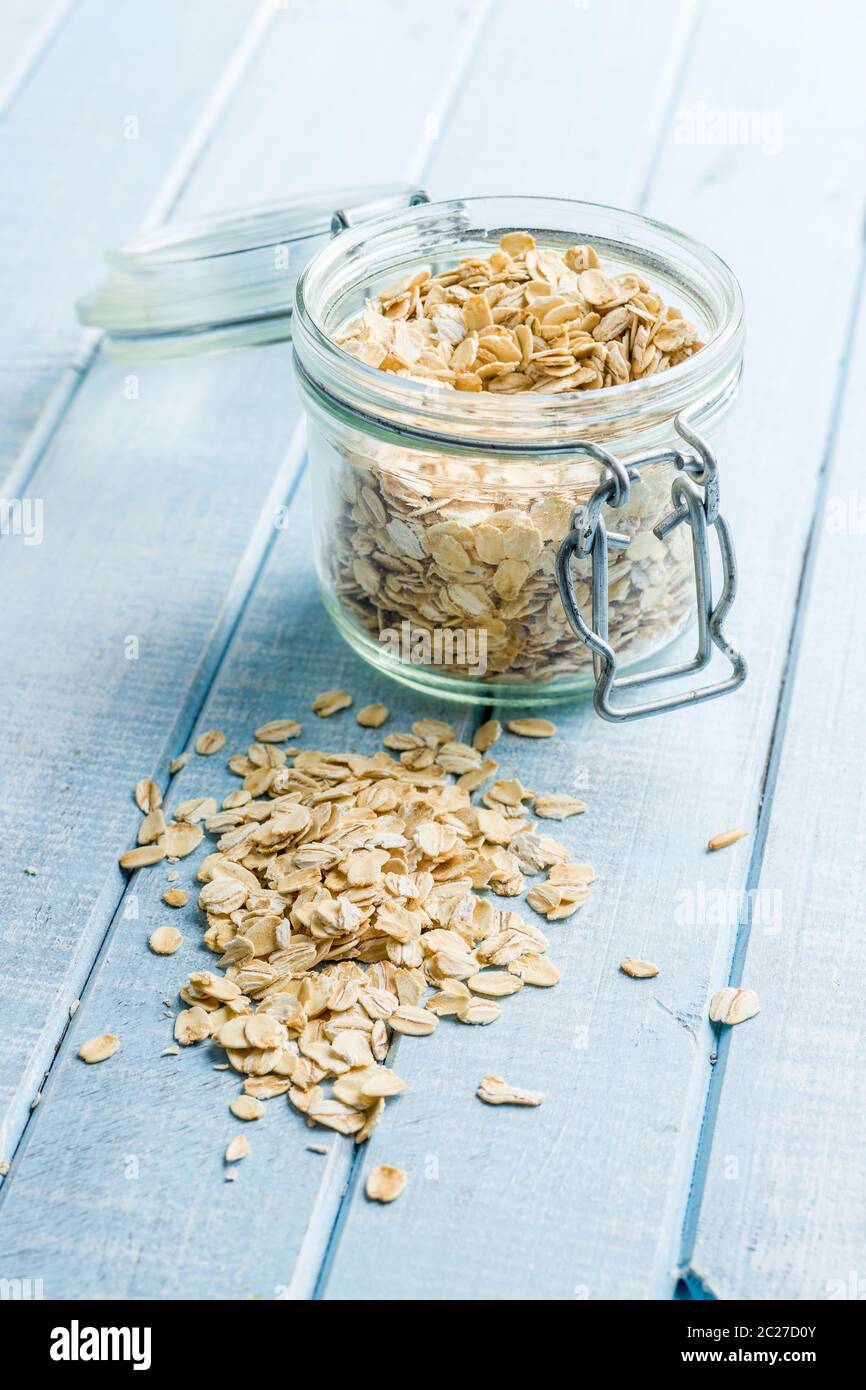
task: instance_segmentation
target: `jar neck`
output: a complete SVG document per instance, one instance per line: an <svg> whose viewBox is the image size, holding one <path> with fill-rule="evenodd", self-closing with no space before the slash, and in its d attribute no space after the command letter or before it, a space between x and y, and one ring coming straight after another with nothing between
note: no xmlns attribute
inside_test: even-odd
<svg viewBox="0 0 866 1390"><path fill-rule="evenodd" d="M492 436L465 429L465 417L455 411L452 422L455 433L445 433L438 417L435 428L427 427L413 412L377 412L379 401L373 397L363 403L348 399L342 390L332 391L311 375L295 345L294 364L298 383L309 404L314 404L347 427L367 434L390 446L474 458L490 453L500 458L531 458L534 463L571 457L579 443L601 443L624 459L662 445L671 438L672 420L680 412L667 402L654 414L645 410L628 415L621 422L608 419L590 423L565 420L549 433L539 429L537 419L531 417L522 425L515 423L513 438L500 429ZM743 359L717 391L700 398L690 397L683 407L695 429L711 435L728 408L738 389Z"/></svg>

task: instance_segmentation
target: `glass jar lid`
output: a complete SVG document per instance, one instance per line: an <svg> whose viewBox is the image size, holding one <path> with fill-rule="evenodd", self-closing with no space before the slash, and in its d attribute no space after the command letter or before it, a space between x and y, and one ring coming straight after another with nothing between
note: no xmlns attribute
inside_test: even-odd
<svg viewBox="0 0 866 1390"><path fill-rule="evenodd" d="M342 188L316 195L256 205L140 234L123 246L105 253L110 272L102 284L79 300L75 308L81 324L106 331L106 351L113 356L139 360L185 356L289 339L296 280L312 256L333 234L365 220L427 200L425 194L402 184Z"/></svg>

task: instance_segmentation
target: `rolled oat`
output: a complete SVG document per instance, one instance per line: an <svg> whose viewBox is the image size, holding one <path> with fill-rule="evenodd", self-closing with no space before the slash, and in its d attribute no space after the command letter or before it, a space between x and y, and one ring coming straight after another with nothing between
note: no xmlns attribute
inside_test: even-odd
<svg viewBox="0 0 866 1390"><path fill-rule="evenodd" d="M78 1056L87 1063L92 1064L106 1060L115 1054L120 1046L120 1039L115 1035L105 1034L90 1038L79 1047Z"/></svg>
<svg viewBox="0 0 866 1390"><path fill-rule="evenodd" d="M211 756L221 749L225 744L225 734L216 730L210 730L202 733L195 742L195 751L201 756Z"/></svg>
<svg viewBox="0 0 866 1390"><path fill-rule="evenodd" d="M532 1107L539 1107L544 1101L543 1093L529 1091L509 1085L501 1076L490 1074L483 1078L476 1092L479 1099L490 1105L514 1105Z"/></svg>
<svg viewBox="0 0 866 1390"><path fill-rule="evenodd" d="M382 704L371 704L361 708L356 715L356 722L363 727L378 728L387 721L389 714L388 708Z"/></svg>
<svg viewBox="0 0 866 1390"><path fill-rule="evenodd" d="M716 993L711 1000L709 1016L712 1021L732 1026L752 1018L761 1010L757 994L754 990L730 987L726 987Z"/></svg>
<svg viewBox="0 0 866 1390"><path fill-rule="evenodd" d="M249 1155L250 1151L249 1143L244 1135L240 1134L231 1140L228 1145L225 1152L225 1163L231 1163L236 1162Z"/></svg>
<svg viewBox="0 0 866 1390"><path fill-rule="evenodd" d="M264 1113L264 1108L260 1100L255 1097L243 1094L231 1100L229 1107L230 1111L236 1118L246 1121L258 1120Z"/></svg>
<svg viewBox="0 0 866 1390"><path fill-rule="evenodd" d="M522 737L537 738L545 738L553 736L556 732L556 725L551 721L541 718L523 718L509 721L506 726L509 732Z"/></svg>
<svg viewBox="0 0 866 1390"><path fill-rule="evenodd" d="M154 930L150 936L148 944L152 952L159 955L169 955L175 953L179 948L183 940L181 933L175 928L171 926L164 926Z"/></svg>
<svg viewBox="0 0 866 1390"><path fill-rule="evenodd" d="M339 690L331 690L319 693L313 700L312 709L315 714L320 717L328 717L352 705L352 696L347 692Z"/></svg>
<svg viewBox="0 0 866 1390"><path fill-rule="evenodd" d="M627 957L620 963L619 970L633 978L642 979L656 977L659 972L658 966L652 962L631 957Z"/></svg>
<svg viewBox="0 0 866 1390"><path fill-rule="evenodd" d="M407 1175L403 1170L390 1165L380 1164L369 1173L366 1183L366 1194L368 1199L382 1203L389 1203L397 1198L404 1190L407 1180Z"/></svg>
<svg viewBox="0 0 866 1390"><path fill-rule="evenodd" d="M737 827L720 833L714 836L708 841L707 846L708 851L717 851L733 844L746 837L749 833L745 828Z"/></svg>

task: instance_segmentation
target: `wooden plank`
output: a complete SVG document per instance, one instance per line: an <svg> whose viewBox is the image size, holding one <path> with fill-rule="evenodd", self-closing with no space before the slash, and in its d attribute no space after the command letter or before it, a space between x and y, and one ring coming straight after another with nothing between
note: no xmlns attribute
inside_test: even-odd
<svg viewBox="0 0 866 1390"><path fill-rule="evenodd" d="M812 245L823 245L834 277L833 301L845 305L856 281L863 189L849 174L865 120L859 99L844 97L863 38L863 17L850 11L845 45L825 32L811 7L801 3L773 13L773 66L758 32L770 13L741 4L707 9L676 102L699 123L701 108L752 108L783 113L783 151L681 143L675 110L651 189L649 211L706 239L729 258L744 282L751 334L747 381L721 460L724 508L733 524L742 568L741 593L732 625L751 661L750 681L735 698L630 727L603 727L586 708L559 715L560 743L523 750L513 763L525 784L566 790L570 771L578 771L591 810L561 837L601 869L593 900L573 926L551 927L552 951L565 976L550 1002L522 992L497 1028L469 1037L443 1025L426 1048L400 1045L399 1068L410 1089L387 1114L363 1156L325 1296L441 1298L670 1297L715 1043L705 1018L709 996L728 976L737 923L700 920L701 891L738 895L747 880L748 845L708 858L702 849L709 835L733 823L754 824L794 609L801 562L834 396L836 359L845 346L844 314L832 323L832 345L810 378L809 396L791 394L800 355L795 288ZM472 1094L483 1072L496 1071L549 1096L542 1110L514 1116L488 1110ZM410 1173L408 1189L388 1218L362 1197L364 1172L379 1160L399 1164ZM616 968L625 954L647 955L662 966L657 982L630 982ZM806 77L794 59L803 44L825 56ZM759 209L770 207L783 239L758 234ZM810 215L803 217L801 188L810 188Z"/></svg>
<svg viewBox="0 0 866 1390"><path fill-rule="evenodd" d="M689 1277L698 1277L716 1298L863 1299L863 1252L866 1245L866 1181L863 1169L866 1117L860 1096L864 1034L861 983L864 936L862 905L866 888L866 744L863 737L864 659L860 605L866 579L866 510L858 462L866 419L866 310L860 305L859 336L848 371L844 407L825 495L817 513L813 556L783 752L761 871L751 900L753 923L735 966L735 982L758 990L763 1013L722 1039L719 1065L724 1071Z"/></svg>
<svg viewBox="0 0 866 1390"><path fill-rule="evenodd" d="M0 477L10 473L14 489L26 481L31 459L12 469L42 415L59 413L78 383L80 369L91 351L94 335L83 336L74 315L74 300L101 276L104 247L127 237L153 208L157 216L167 211L159 187L167 176L172 189L174 162L185 155L184 177L196 152L184 150L184 139L208 96L226 70L251 23L260 28L255 0L194 0L184 5L158 0L148 6L146 24L127 6L122 12L108 0L82 0L49 45L43 42L39 64L0 126L0 180L11 190L0 232L0 292L6 310L0 328L0 390L5 404L0 429Z"/></svg>
<svg viewBox="0 0 866 1390"><path fill-rule="evenodd" d="M65 21L73 10L77 0L5 0L0 19L0 121L12 105L35 71Z"/></svg>
<svg viewBox="0 0 866 1390"><path fill-rule="evenodd" d="M696 19L696 7L691 0L662 0L650 6L629 0L611 0L598 4L537 0L529 25L527 9L519 0L500 0L450 125L440 141L429 174L438 197L509 193L562 196L634 206L654 153ZM611 89L611 55L616 55L615 91Z"/></svg>
<svg viewBox="0 0 866 1390"><path fill-rule="evenodd" d="M8 590L23 597L4 634L15 659L3 667L13 710L0 815L6 855L1 971L9 982L0 1045L0 1094L4 1109L3 1153L10 1154L63 1029L70 1002L80 993L124 887L115 856L130 840L137 817L126 791L142 773L164 778L169 760L188 735L274 530L275 507L290 494L302 451L287 347L135 370L99 358L35 477L47 521L44 546L4 545L1 561ZM420 21L387 2L366 10L367 23L353 49L334 48L327 69L299 74L290 95L299 104L324 81L332 91L330 126L319 131L323 150L338 139L354 142L359 168L377 145L377 130L351 121L356 64L381 60L395 67L394 97L404 111L401 155L392 175L411 165L448 78L448 65L464 56L455 34L478 13L459 0ZM269 151L287 117L270 109L252 141L244 112L231 115L219 137L227 162L238 145ZM295 48L294 30L279 26L250 79L265 89L286 71ZM427 53L431 65L420 74L401 64L409 38ZM125 660L127 636L139 639L137 660ZM28 775L36 748L44 760L39 778ZM35 921L44 929L39 937L21 926ZM42 870L35 879L22 873L28 863Z"/></svg>

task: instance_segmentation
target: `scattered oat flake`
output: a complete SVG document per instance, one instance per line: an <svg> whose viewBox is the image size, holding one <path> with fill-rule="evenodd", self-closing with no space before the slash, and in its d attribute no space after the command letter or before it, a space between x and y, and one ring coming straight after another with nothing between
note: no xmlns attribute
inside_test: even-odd
<svg viewBox="0 0 866 1390"><path fill-rule="evenodd" d="M622 960L619 967L620 971L633 978L651 978L659 975L659 969L656 963L628 956Z"/></svg>
<svg viewBox="0 0 866 1390"><path fill-rule="evenodd" d="M208 730L199 735L194 744L196 753L203 756L211 756L220 750L225 744L226 740L223 732L216 730Z"/></svg>
<svg viewBox="0 0 866 1390"><path fill-rule="evenodd" d="M439 745L449 744L456 739L456 729L450 724L444 721L428 717L414 722L412 726L412 733L417 737L428 743Z"/></svg>
<svg viewBox="0 0 866 1390"><path fill-rule="evenodd" d="M161 842L165 855L172 859L186 857L195 850L204 838L204 833L200 825L180 821L168 824Z"/></svg>
<svg viewBox="0 0 866 1390"><path fill-rule="evenodd" d="M120 1046L120 1039L115 1035L105 1034L90 1038L81 1045L78 1050L78 1055L81 1059L90 1064L101 1062L108 1059L116 1053Z"/></svg>
<svg viewBox="0 0 866 1390"><path fill-rule="evenodd" d="M522 988L523 982L517 975L501 970L490 970L470 976L465 982L472 993L494 998L505 997L517 992Z"/></svg>
<svg viewBox="0 0 866 1390"><path fill-rule="evenodd" d="M339 690L330 690L317 694L313 701L312 710L317 716L325 718L351 706L353 702L353 698L348 692Z"/></svg>
<svg viewBox="0 0 866 1390"><path fill-rule="evenodd" d="M717 992L711 1000L709 1016L711 1020L732 1026L752 1018L761 1010L757 993L750 989L727 987Z"/></svg>
<svg viewBox="0 0 866 1390"><path fill-rule="evenodd" d="M737 842L748 835L748 830L739 827L730 829L714 836L707 842L707 851L716 851L729 846Z"/></svg>
<svg viewBox="0 0 866 1390"><path fill-rule="evenodd" d="M366 1194L369 1200L385 1204L393 1201L403 1192L407 1181L407 1174L399 1168L385 1164L379 1164L369 1173L366 1183Z"/></svg>
<svg viewBox="0 0 866 1390"><path fill-rule="evenodd" d="M181 1011L176 1017L174 1023L174 1036L177 1042L184 1046L189 1046L199 1042L210 1036L211 1028L207 1011L197 1004L187 1009Z"/></svg>
<svg viewBox="0 0 866 1390"><path fill-rule="evenodd" d="M175 820L191 823L195 823L209 818L217 812L216 800L211 797L194 797L178 804L174 809Z"/></svg>
<svg viewBox="0 0 866 1390"><path fill-rule="evenodd" d="M0 1161L0 1176L7 1176L11 1167L11 1162L7 1160Z"/></svg>
<svg viewBox="0 0 866 1390"><path fill-rule="evenodd" d="M553 736L557 731L557 726L551 721L542 718L528 717L509 721L506 726L509 732L522 737L537 738L545 738Z"/></svg>
<svg viewBox="0 0 866 1390"><path fill-rule="evenodd" d="M290 719L270 721L255 730L255 739L261 743L277 743L286 742L299 736L302 731L301 725L295 721Z"/></svg>
<svg viewBox="0 0 866 1390"><path fill-rule="evenodd" d="M119 863L122 869L133 870L143 867L151 866L165 858L165 848L163 843L143 845L120 856Z"/></svg>
<svg viewBox="0 0 866 1390"><path fill-rule="evenodd" d="M502 731L502 727L499 721L495 719L491 719L480 725L473 736L472 745L479 752L485 752L500 738Z"/></svg>
<svg viewBox="0 0 866 1390"><path fill-rule="evenodd" d="M389 716L389 711L386 705L374 703L363 707L357 712L356 721L362 727L378 728L386 722Z"/></svg>
<svg viewBox="0 0 866 1390"><path fill-rule="evenodd" d="M183 938L179 930L172 926L162 926L154 930L149 937L148 944L153 953L159 955L170 955L176 952L182 944Z"/></svg>
<svg viewBox="0 0 866 1390"><path fill-rule="evenodd" d="M509 972L517 974L524 984L534 987L548 988L558 984L561 975L555 965L544 956L528 952L509 963L508 968Z"/></svg>
<svg viewBox="0 0 866 1390"><path fill-rule="evenodd" d="M287 1093L291 1086L291 1078L281 1077L272 1075L258 1076L247 1076L244 1082L244 1092L260 1100L272 1099Z"/></svg>
<svg viewBox="0 0 866 1390"><path fill-rule="evenodd" d="M459 1021L466 1024L477 1026L487 1026L501 1017L501 1007L492 1000L481 998L471 998L460 1003L456 1011L456 1016Z"/></svg>
<svg viewBox="0 0 866 1390"><path fill-rule="evenodd" d="M224 1159L226 1163L233 1163L239 1161L250 1154L250 1146L244 1134L239 1134L230 1141L225 1151Z"/></svg>
<svg viewBox="0 0 866 1390"><path fill-rule="evenodd" d="M171 1044L162 1050L161 1056L175 1056L179 1055L180 1049L176 1044Z"/></svg>
<svg viewBox="0 0 866 1390"><path fill-rule="evenodd" d="M534 812L539 818L546 819L562 820L575 815L581 814L587 810L586 804L578 799L566 794L544 794L536 798L534 804Z"/></svg>
<svg viewBox="0 0 866 1390"><path fill-rule="evenodd" d="M402 1005L391 1013L387 1020L390 1027L396 1032L416 1036L426 1036L433 1032L439 1020L428 1010L411 1005Z"/></svg>
<svg viewBox="0 0 866 1390"><path fill-rule="evenodd" d="M595 876L595 872L592 865L585 863L562 862L553 864L548 871L548 881L558 886L571 885L575 886L593 883Z"/></svg>
<svg viewBox="0 0 866 1390"><path fill-rule="evenodd" d="M488 1105L513 1105L535 1107L540 1106L544 1100L544 1094L510 1086L501 1076L490 1074L483 1078L476 1092L477 1096Z"/></svg>
<svg viewBox="0 0 866 1390"><path fill-rule="evenodd" d="M25 867L24 871L27 875L32 876L36 876L39 872L37 866L30 865Z"/></svg>
<svg viewBox="0 0 866 1390"><path fill-rule="evenodd" d="M138 845L162 844L166 825L165 815L161 807L146 813L140 824L137 836Z"/></svg>
<svg viewBox="0 0 866 1390"><path fill-rule="evenodd" d="M162 804L162 796L159 788L155 782L150 779L142 779L135 785L134 794L136 803L140 810L146 814L158 809Z"/></svg>
<svg viewBox="0 0 866 1390"><path fill-rule="evenodd" d="M74 1016L80 1006L80 999L74 999L69 1006L68 1014L70 1019Z"/></svg>
<svg viewBox="0 0 866 1390"><path fill-rule="evenodd" d="M174 775L185 767L189 760L189 753L185 751L172 760L169 770L171 775Z"/></svg>
<svg viewBox="0 0 866 1390"><path fill-rule="evenodd" d="M314 1143L310 1143L306 1145L307 1151L320 1155L326 1155L330 1152L329 1148L325 1145Z"/></svg>
<svg viewBox="0 0 866 1390"><path fill-rule="evenodd" d="M225 1181L230 1182L236 1181L237 1173L236 1169L228 1169L225 1174Z"/></svg>
<svg viewBox="0 0 866 1390"><path fill-rule="evenodd" d="M574 914L588 900L589 894L588 888L583 884L571 885L558 885L549 881L533 887L527 894L526 900L528 905L551 920L560 920Z"/></svg>
<svg viewBox="0 0 866 1390"><path fill-rule="evenodd" d="M236 1118L246 1121L258 1120L264 1113L264 1107L261 1101L254 1097L244 1094L234 1098L229 1105L229 1109Z"/></svg>
<svg viewBox="0 0 866 1390"><path fill-rule="evenodd" d="M172 908L180 908L186 905L188 901L188 895L185 890L178 888L167 888L162 895L162 901Z"/></svg>

